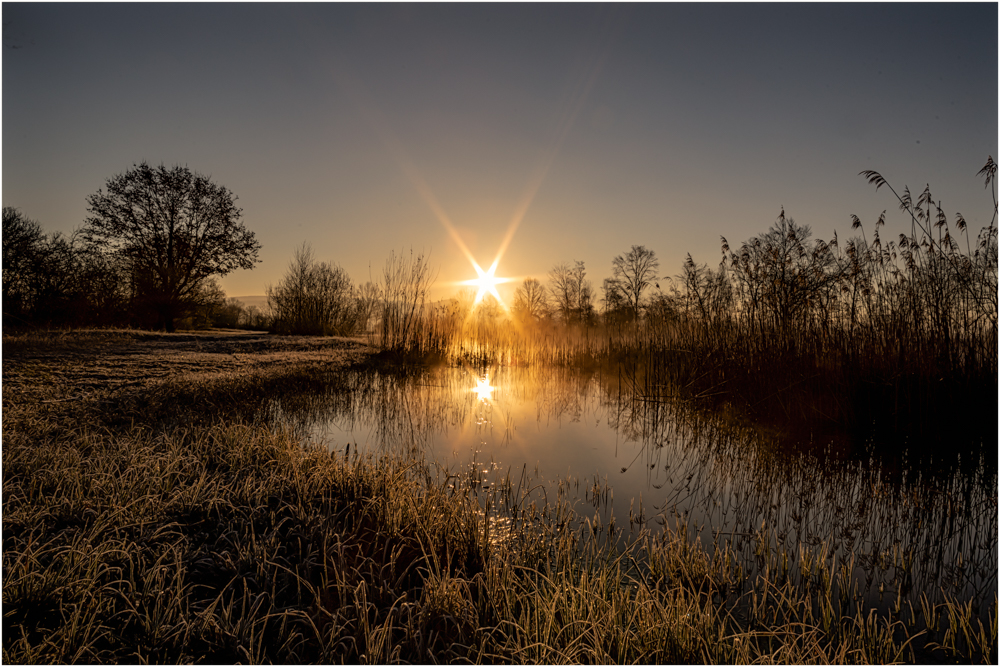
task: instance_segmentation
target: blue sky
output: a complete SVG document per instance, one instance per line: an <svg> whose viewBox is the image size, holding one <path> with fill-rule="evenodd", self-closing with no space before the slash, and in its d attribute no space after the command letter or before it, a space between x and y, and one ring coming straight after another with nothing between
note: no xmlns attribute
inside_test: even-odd
<svg viewBox="0 0 1000 667"><path fill-rule="evenodd" d="M509 237L497 274L543 278L555 263L584 260L596 288L611 273L611 258L638 243L657 251L662 277L677 274L688 251L700 262L717 265L720 235L734 244L767 230L781 209L824 239L850 236L850 214L871 222L889 208L889 232L909 229L888 191L871 188L857 172L876 168L898 189L929 186L951 216L960 211L974 229L989 223L993 204L976 173L997 149L997 4L241 4L87 4L3 3L3 205L18 207L49 231L73 232L86 218L86 197L136 162L184 164L232 190L263 247L259 266L221 279L229 295L256 295L281 278L296 248L309 241L318 258L342 265L357 283L377 276L390 250L427 251L439 273L435 299L455 291L454 281L476 277L456 237L485 268Z"/></svg>

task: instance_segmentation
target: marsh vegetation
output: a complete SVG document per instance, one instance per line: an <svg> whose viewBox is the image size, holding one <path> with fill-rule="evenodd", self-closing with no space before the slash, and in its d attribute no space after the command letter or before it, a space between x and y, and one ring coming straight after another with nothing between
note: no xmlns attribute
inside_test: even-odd
<svg viewBox="0 0 1000 667"><path fill-rule="evenodd" d="M958 215L953 226L929 193L898 195L912 232L884 241L884 217L849 241L821 241L782 213L771 229L736 246L725 241L718 270L688 260L673 281L659 275L655 253L638 245L613 260L613 277L603 282L600 312L583 263L555 265L547 286L525 280L507 313L487 298L426 302L433 272L422 254L393 254L376 284L354 287L335 265L318 262L303 248L284 281L271 290L273 331L353 334L354 339L254 333L31 332L5 335L3 369L3 656L5 662L428 662L865 663L997 660L996 223L995 164L982 170L993 193L993 220L976 235Z"/></svg>
<svg viewBox="0 0 1000 667"><path fill-rule="evenodd" d="M598 369L492 368L484 376L469 368L439 367L402 378L397 373L348 372L349 389L287 407L276 398L270 416L314 445L341 452L422 458L433 462L440 480L456 492L475 493L502 541L523 516L537 516L555 504L566 509L550 515L559 530L574 532L581 545L593 541L614 553L651 539L664 539L724 568L724 584L714 592L716 602L746 620L749 590L766 582L790 587L819 610L826 603L827 622L863 611L898 619L903 610L961 600L969 604L972 615L987 628L996 609L996 468L983 453L959 467L930 469L911 460L882 460L864 450L852 451L844 440L789 444L786 437L707 417L699 410L633 393L630 386ZM910 634L928 630L926 614L917 611L906 618ZM654 566L644 549L631 556L638 572Z"/></svg>
<svg viewBox="0 0 1000 667"><path fill-rule="evenodd" d="M402 355L431 356L475 366L534 365L614 369L641 395L695 402L708 411L734 410L750 421L800 437L818 429L847 431L855 441L928 456L941 452L941 440L995 450L996 434L991 418L997 403L997 214L996 167L991 157L980 172L992 196L989 224L976 232L959 213L951 221L927 188L915 200L907 188L897 197L909 232L884 240L887 215L883 211L867 233L861 219L852 215L854 238L813 239L811 230L781 213L771 229L735 246L722 238L722 261L715 270L689 257L675 278L659 276L655 253L641 245L613 259L613 277L603 282L602 313L594 308L595 295L582 263L557 265L550 273L548 288L529 278L517 289L509 316L488 298L476 305L467 295L430 305L419 287L382 292L381 309L394 313L401 308L411 315L403 324L384 317L369 332L373 346ZM863 173L878 188L887 184L877 172ZM427 258L416 257L410 270L426 265Z"/></svg>
<svg viewBox="0 0 1000 667"><path fill-rule="evenodd" d="M11 662L299 662L467 660L497 662L631 661L668 662L878 662L933 659L992 660L996 650L995 471L950 481L916 478L899 482L851 461L816 463L784 455L750 433L736 440L730 427L673 415L670 404L646 401L615 381L574 377L573 370L540 374L543 385L507 383L497 368L492 408L471 392L462 371L382 368L356 344L334 339L279 339L267 336L161 336L99 333L7 339L4 369L4 659ZM635 474L668 492L661 469L668 461L681 483L661 498L626 499L613 475L552 479L528 469L438 464L433 455L434 429L461 420L502 422L507 392L560 416L588 421L596 411L617 415L613 429L630 435ZM379 437L333 442L319 439L315 424L333 419L352 431L373 428ZM730 535L711 529L715 517L729 513ZM797 494L793 503L771 508L783 488ZM166 371L135 383L136 370L146 367ZM853 546L845 548L839 530L853 533Z"/></svg>

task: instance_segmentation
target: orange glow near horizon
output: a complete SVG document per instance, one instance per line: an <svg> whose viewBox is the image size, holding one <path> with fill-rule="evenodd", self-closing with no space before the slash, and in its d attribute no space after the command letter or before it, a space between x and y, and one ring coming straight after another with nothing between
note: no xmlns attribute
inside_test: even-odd
<svg viewBox="0 0 1000 667"><path fill-rule="evenodd" d="M492 294L504 310L509 310L497 291L496 285L513 281L513 278L500 278L495 275L498 264L511 243L516 232L545 180L600 72L607 56L611 40L605 38L605 44L588 75L577 83L567 100L552 141L542 152L538 163L529 178L522 196L518 202L492 265L486 272L478 264L436 196L413 162L381 112L367 93L363 85L341 68L335 66L331 69L335 80L353 101L360 113L381 140L395 160L400 169L478 274L477 278L457 284L476 286L477 292L474 303L479 304L486 293Z"/></svg>

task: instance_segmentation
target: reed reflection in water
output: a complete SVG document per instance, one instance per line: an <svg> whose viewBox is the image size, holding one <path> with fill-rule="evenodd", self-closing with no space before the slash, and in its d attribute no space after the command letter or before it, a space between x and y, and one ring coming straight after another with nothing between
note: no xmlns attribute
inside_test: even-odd
<svg viewBox="0 0 1000 667"><path fill-rule="evenodd" d="M440 367L411 375L358 371L340 376L325 395L274 401L269 417L298 430L303 439L335 449L366 454L416 457L435 465L445 483L473 488L478 492L520 490L513 503L484 506L499 527L517 525L517 512L529 501L564 517L564 504L575 510L574 527L586 522L594 536L611 541L682 535L707 547L709 552L732 554L744 581L764 572L770 579L832 590L845 608L877 608L895 614L946 598L972 602L975 613L984 619L997 591L997 477L995 463L984 458L942 475L904 465L888 470L860 446L850 450L820 441L796 448L720 419L707 417L656 396L638 395L616 372L583 372L564 368Z"/></svg>

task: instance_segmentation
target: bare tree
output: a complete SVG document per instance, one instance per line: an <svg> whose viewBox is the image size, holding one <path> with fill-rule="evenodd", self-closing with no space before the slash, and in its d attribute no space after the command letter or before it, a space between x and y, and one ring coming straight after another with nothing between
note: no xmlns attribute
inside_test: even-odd
<svg viewBox="0 0 1000 667"><path fill-rule="evenodd" d="M412 249L409 256L392 252L386 261L383 271L379 328L376 333L377 342L382 349L396 351L414 351L419 349L424 323L424 309L427 293L434 280L427 258L422 253L414 255Z"/></svg>
<svg viewBox="0 0 1000 667"><path fill-rule="evenodd" d="M368 333L372 318L375 315L381 294L380 290L377 284L369 281L359 286L357 292L358 328L360 333Z"/></svg>
<svg viewBox="0 0 1000 667"><path fill-rule="evenodd" d="M96 324L119 324L125 321L126 305L129 299L128 282L123 264L107 254L82 246L74 237L68 238L58 233L44 234L39 223L28 218L15 208L3 207L3 309L5 326Z"/></svg>
<svg viewBox="0 0 1000 667"><path fill-rule="evenodd" d="M585 279L586 273L584 261L575 261L573 268L564 263L557 264L550 272L549 277L551 284L550 290L555 302L555 307L564 321L568 323L581 322L591 322L594 317L593 296L591 282Z"/></svg>
<svg viewBox="0 0 1000 667"><path fill-rule="evenodd" d="M603 312L606 321L617 321L622 319L622 314L626 309L626 303L625 296L618 281L611 278L604 278L602 285L602 290L604 295L602 299L604 306Z"/></svg>
<svg viewBox="0 0 1000 667"><path fill-rule="evenodd" d="M522 322L536 322L548 316L550 308L545 288L537 279L529 277L525 279L515 291L512 309L514 316Z"/></svg>
<svg viewBox="0 0 1000 667"><path fill-rule="evenodd" d="M201 329L218 326L222 318L221 314L226 305L227 298L225 292L215 277L211 277L202 282L197 294L192 298L192 307L185 319L185 325L192 328Z"/></svg>
<svg viewBox="0 0 1000 667"><path fill-rule="evenodd" d="M242 212L235 205L235 196L227 189L184 167L152 167L143 163L108 180L105 191L99 190L87 199L89 214L81 233L87 241L128 257L136 277L136 284L149 304L158 313L159 325L169 331L174 330L174 322L191 307L193 299L207 278L214 275L223 276L237 269L252 269L260 247L254 235L239 222Z"/></svg>
<svg viewBox="0 0 1000 667"><path fill-rule="evenodd" d="M212 326L232 329L239 327L241 320L245 317L246 309L245 304L234 297L224 298L222 303L217 305L209 314Z"/></svg>
<svg viewBox="0 0 1000 667"><path fill-rule="evenodd" d="M731 279L740 315L758 328L772 327L782 332L803 326L818 307L828 308L826 302L832 297L828 294L838 277L838 271L828 245L820 241L811 241L811 229L786 217L783 208L777 220L767 232L742 243L738 251L730 251L727 241L722 238L724 264Z"/></svg>
<svg viewBox="0 0 1000 667"><path fill-rule="evenodd" d="M676 277L682 289L674 291L672 302L686 313L691 321L700 322L707 337L717 335L721 330L721 323L730 316L732 297L732 289L723 266L716 272L704 264L698 266L688 252L681 274Z"/></svg>
<svg viewBox="0 0 1000 667"><path fill-rule="evenodd" d="M634 316L638 317L640 313L642 295L645 289L656 282L659 265L655 252L640 245L633 245L628 253L613 258L613 277L624 296L626 301Z"/></svg>
<svg viewBox="0 0 1000 667"><path fill-rule="evenodd" d="M268 303L275 317L274 329L283 333L323 335L347 335L354 332L358 318L358 301L349 276L345 270L338 266L316 261L309 245L305 243L296 253L283 280L275 287L267 287Z"/></svg>
<svg viewBox="0 0 1000 667"><path fill-rule="evenodd" d="M4 207L2 219L2 286L3 308L4 316L22 318L33 308L37 281L45 242L45 238L39 223L29 218L13 207Z"/></svg>

